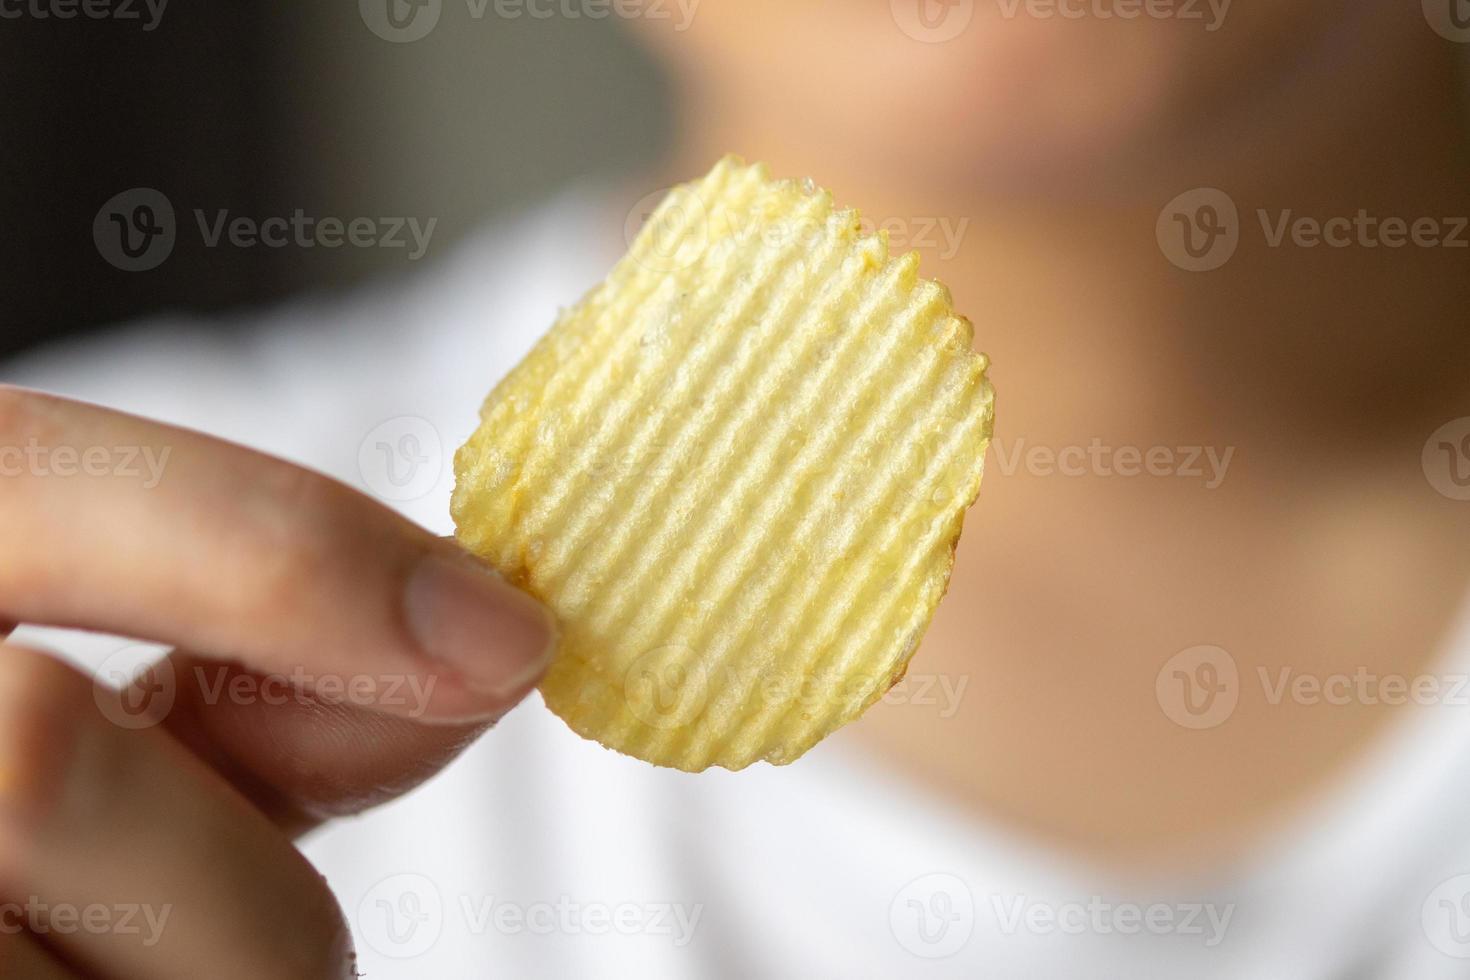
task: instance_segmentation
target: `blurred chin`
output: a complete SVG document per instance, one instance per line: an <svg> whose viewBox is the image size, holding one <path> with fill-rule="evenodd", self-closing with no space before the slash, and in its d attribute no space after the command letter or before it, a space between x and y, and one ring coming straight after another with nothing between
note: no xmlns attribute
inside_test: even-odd
<svg viewBox="0 0 1470 980"><path fill-rule="evenodd" d="M725 8L686 35L660 37L655 47L704 93L721 93L741 106L747 130L764 133L777 150L812 158L841 154L869 168L947 184L983 180L1044 185L1102 177L1178 126L1184 83L1199 81L1201 65L1187 61L1199 43L1182 37L1177 24L1093 24L977 16L964 35L942 43L921 43L896 30L884 3L881 17L869 16L826 16L819 25L806 23L807 7L797 3L759 33L743 29L751 23Z"/></svg>
<svg viewBox="0 0 1470 980"><path fill-rule="evenodd" d="M1137 45L1083 44L1051 37L1034 30L1026 37L1008 25L994 34L949 51L902 50L903 61L889 70L842 78L847 97L837 101L818 91L804 115L807 120L826 118L828 142L892 172L948 186L983 184L1016 191L1029 185L1049 189L1111 179L1148 155L1166 135L1179 129L1180 90L1172 64L1175 53L1161 48L1148 53Z"/></svg>
<svg viewBox="0 0 1470 980"><path fill-rule="evenodd" d="M888 157L893 166L948 184L987 180L1013 187L1106 179L1108 172L1139 156L1163 134L1176 130L1168 87L1156 60L1132 62L1115 58L1097 58L1089 68L1079 70L1076 58L1060 65L1056 59L998 45L984 57L922 84L887 90L884 108L865 119L854 119L854 137L874 141L868 152Z"/></svg>

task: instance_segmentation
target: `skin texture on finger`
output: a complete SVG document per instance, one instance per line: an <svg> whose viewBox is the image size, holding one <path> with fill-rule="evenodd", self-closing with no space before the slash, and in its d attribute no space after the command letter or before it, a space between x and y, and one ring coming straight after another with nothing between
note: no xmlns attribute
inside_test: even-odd
<svg viewBox="0 0 1470 980"><path fill-rule="evenodd" d="M14 646L0 647L0 898L35 896L50 908L37 937L86 976L122 980L190 980L203 974L219 980L265 977L307 980L354 976L350 936L326 885L285 836L206 765L158 727L130 730L107 719L90 680L50 657ZM62 927L62 909L106 909L93 928Z"/></svg>
<svg viewBox="0 0 1470 980"><path fill-rule="evenodd" d="M426 726L406 717L365 710L345 702L329 702L240 668L177 652L168 659L176 694L163 722L168 731L223 776L288 834L297 837L329 818L354 814L407 792L440 770L489 727L490 723ZM421 700L423 694L404 687L403 698Z"/></svg>
<svg viewBox="0 0 1470 980"><path fill-rule="evenodd" d="M41 946L36 939L25 931L22 924L26 915L25 911L7 899L0 897L0 920L4 920L0 932L0 976L12 980L80 980L81 975L70 970Z"/></svg>
<svg viewBox="0 0 1470 980"><path fill-rule="evenodd" d="M302 671L352 682L362 702L411 675L434 685L425 720L476 720L498 716L533 688L551 655L554 631L546 610L468 555L343 485L291 465L199 434L24 390L0 386L0 447L39 447L33 459L0 479L0 539L6 542L6 561L0 564L0 617L40 624L94 629L170 643L268 672ZM126 446L138 472L99 462L123 459Z"/></svg>

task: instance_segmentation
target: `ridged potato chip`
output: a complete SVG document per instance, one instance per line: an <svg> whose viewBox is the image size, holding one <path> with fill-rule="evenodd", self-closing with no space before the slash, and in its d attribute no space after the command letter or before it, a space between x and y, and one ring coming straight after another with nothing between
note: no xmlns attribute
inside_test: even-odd
<svg viewBox="0 0 1470 980"><path fill-rule="evenodd" d="M453 510L460 542L552 608L563 626L560 650L541 688L546 704L582 736L651 763L687 770L791 762L831 731L856 717L900 679L947 585L965 510L977 495L994 415L986 358L970 350L971 324L954 313L945 287L917 277L917 254L889 258L885 234L863 235L856 211L835 209L831 196L807 183L780 181L732 156L701 180L672 190L605 281L567 313L487 398L477 432L457 455Z"/></svg>

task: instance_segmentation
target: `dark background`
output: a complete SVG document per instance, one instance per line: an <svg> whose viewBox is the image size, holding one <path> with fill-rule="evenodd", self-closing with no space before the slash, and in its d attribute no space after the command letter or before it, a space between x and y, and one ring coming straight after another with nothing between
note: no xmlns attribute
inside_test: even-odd
<svg viewBox="0 0 1470 980"><path fill-rule="evenodd" d="M405 266L404 252L371 248L208 248L194 228L193 208L261 219L302 209L313 217L406 216L438 218L426 262L485 219L530 205L560 185L590 175L630 170L658 154L666 134L664 87L653 68L613 20L523 19L472 18L462 0L448 0L433 33L415 43L388 43L368 30L354 2L233 4L172 0L151 33L140 1L140 20L34 17L0 20L0 327L0 356L130 317L180 310L206 313L263 303L303 289L339 287ZM175 206L181 231L173 254L154 271L125 273L103 260L92 239L92 219L111 196L140 185L162 191Z"/></svg>

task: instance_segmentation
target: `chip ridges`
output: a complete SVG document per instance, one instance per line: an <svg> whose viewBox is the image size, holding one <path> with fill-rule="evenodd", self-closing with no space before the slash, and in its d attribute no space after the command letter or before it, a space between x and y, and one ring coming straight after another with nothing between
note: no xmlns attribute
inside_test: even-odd
<svg viewBox="0 0 1470 980"><path fill-rule="evenodd" d="M970 351L971 324L954 313L945 287L918 277L916 253L890 258L885 234L863 235L856 210L835 208L830 193L727 156L702 180L671 190L604 283L567 313L485 401L478 430L457 456L453 508L461 542L550 606L562 622L562 648L541 688L547 704L578 733L650 762L690 770L790 762L880 697L902 674L946 586L965 510L977 495L994 413L985 357Z"/></svg>

